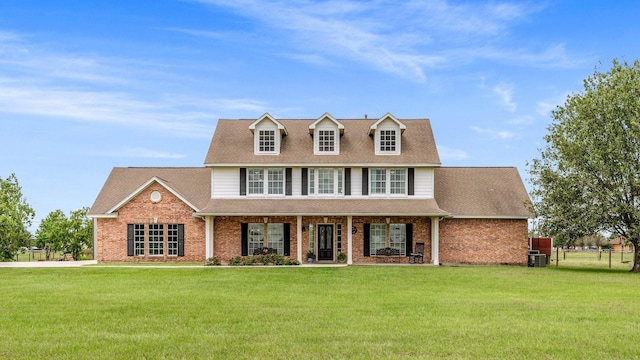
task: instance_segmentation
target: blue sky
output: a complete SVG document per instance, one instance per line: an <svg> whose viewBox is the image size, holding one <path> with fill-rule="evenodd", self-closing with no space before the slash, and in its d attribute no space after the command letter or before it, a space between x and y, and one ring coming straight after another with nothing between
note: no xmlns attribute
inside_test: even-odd
<svg viewBox="0 0 640 360"><path fill-rule="evenodd" d="M613 58L630 61L640 58L640 1L372 1L140 0L136 1L4 0L0 4L0 178L15 172L28 203L36 210L36 222L58 208L66 213L92 204L113 166L201 166L218 118L256 118L267 112L278 118L316 118L327 112L338 118L379 117L389 112L399 118L430 118L443 166L517 166L526 183L528 176L526 162L537 156L550 121L550 110L563 103L567 95L582 89L582 80L593 73L600 62L606 72Z"/></svg>

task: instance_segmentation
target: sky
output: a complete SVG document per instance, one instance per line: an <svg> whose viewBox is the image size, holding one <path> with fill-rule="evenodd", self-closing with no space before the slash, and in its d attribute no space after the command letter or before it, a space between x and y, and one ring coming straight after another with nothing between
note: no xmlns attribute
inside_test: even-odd
<svg viewBox="0 0 640 360"><path fill-rule="evenodd" d="M164 167L202 166L218 119L257 118L267 112L275 117L316 119L326 112L337 118L378 118L389 112L398 118L430 118L442 166L516 166L527 187L529 177L527 163L539 156L551 118L551 111L583 88L582 81L596 70L606 71L614 58L631 62L640 57L640 1L616 1L448 1L442 0L370 1L144 0L1 0L0 5L0 178L16 174L24 197L36 213L32 232L51 211L59 209L66 213L92 205L113 167L139 166Z"/></svg>

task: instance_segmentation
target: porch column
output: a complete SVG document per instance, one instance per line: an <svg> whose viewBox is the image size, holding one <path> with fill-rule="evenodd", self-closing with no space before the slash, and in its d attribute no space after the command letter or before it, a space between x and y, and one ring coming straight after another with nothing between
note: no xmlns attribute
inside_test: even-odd
<svg viewBox="0 0 640 360"><path fill-rule="evenodd" d="M296 246L297 255L297 259L301 264L302 262L302 216L298 214L297 219L297 232L296 230L297 238Z"/></svg>
<svg viewBox="0 0 640 360"><path fill-rule="evenodd" d="M214 256L214 216L205 216L205 246L206 260Z"/></svg>
<svg viewBox="0 0 640 360"><path fill-rule="evenodd" d="M432 246L431 245L432 260L433 265L439 265L439 225L440 217L431 217L431 240Z"/></svg>
<svg viewBox="0 0 640 360"><path fill-rule="evenodd" d="M352 230L352 216L348 214L347 219L347 264L349 265L353 264L352 249L352 240L353 235Z"/></svg>

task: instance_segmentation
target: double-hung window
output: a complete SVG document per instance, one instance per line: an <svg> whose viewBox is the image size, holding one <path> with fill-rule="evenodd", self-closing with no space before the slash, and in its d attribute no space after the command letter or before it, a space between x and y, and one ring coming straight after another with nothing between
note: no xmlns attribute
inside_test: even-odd
<svg viewBox="0 0 640 360"><path fill-rule="evenodd" d="M149 224L148 229L149 227L149 236L148 240L149 248L149 256L159 256L164 255L164 228L163 224Z"/></svg>
<svg viewBox="0 0 640 360"><path fill-rule="evenodd" d="M380 152L396 152L397 147L396 138L396 130L380 130L380 134L379 147Z"/></svg>
<svg viewBox="0 0 640 360"><path fill-rule="evenodd" d="M143 224L134 224L134 239L133 237L134 245L134 254L137 256L144 256L145 252L144 248L145 236L145 225Z"/></svg>
<svg viewBox="0 0 640 360"><path fill-rule="evenodd" d="M311 168L308 172L308 195L344 195L344 168Z"/></svg>
<svg viewBox="0 0 640 360"><path fill-rule="evenodd" d="M335 151L335 130L318 130L318 151L321 153L330 153Z"/></svg>
<svg viewBox="0 0 640 360"><path fill-rule="evenodd" d="M253 195L269 194L270 195L280 195L284 194L284 187L285 183L284 178L284 168L270 168L266 169L260 168L248 168L247 174L248 194ZM266 174L266 182L265 179L265 172Z"/></svg>
<svg viewBox="0 0 640 360"><path fill-rule="evenodd" d="M390 248L399 250L399 254L402 256L406 256L406 224L390 224Z"/></svg>
<svg viewBox="0 0 640 360"><path fill-rule="evenodd" d="M256 249L264 247L264 223L249 223L248 226L248 254L252 255Z"/></svg>
<svg viewBox="0 0 640 360"><path fill-rule="evenodd" d="M370 224L370 254L376 254L378 249L384 249L386 246L386 224Z"/></svg>
<svg viewBox="0 0 640 360"><path fill-rule="evenodd" d="M167 255L172 256L178 256L178 224L167 224Z"/></svg>
<svg viewBox="0 0 640 360"><path fill-rule="evenodd" d="M269 223L267 227L267 237L268 247L277 249L278 254L284 254L284 223Z"/></svg>
<svg viewBox="0 0 640 360"><path fill-rule="evenodd" d="M372 168L370 171L370 195L407 195L407 168L392 168L388 169L382 168Z"/></svg>
<svg viewBox="0 0 640 360"><path fill-rule="evenodd" d="M271 153L275 152L275 130L259 130L258 146L259 152L264 153Z"/></svg>

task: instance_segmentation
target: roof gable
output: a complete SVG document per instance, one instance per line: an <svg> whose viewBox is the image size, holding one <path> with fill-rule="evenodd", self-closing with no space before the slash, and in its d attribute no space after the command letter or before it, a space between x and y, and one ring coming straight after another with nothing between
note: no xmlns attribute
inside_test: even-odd
<svg viewBox="0 0 640 360"><path fill-rule="evenodd" d="M268 113L266 113L263 115L251 124L249 126L249 130L253 133L254 133L256 126L260 124L261 122L266 121L270 121L276 126L279 131L281 135L287 135L287 129L278 121L274 118Z"/></svg>
<svg viewBox="0 0 640 360"><path fill-rule="evenodd" d="M309 126L309 134L313 134L317 126L321 123L325 121L329 121L335 124L336 128L340 131L340 135L344 133L344 125L328 113L325 113L319 118L311 124Z"/></svg>
<svg viewBox="0 0 640 360"><path fill-rule="evenodd" d="M369 127L369 135L371 135L375 133L379 126L389 120L393 122L397 125L401 132L402 134L406 129L406 125L404 124L396 118L391 114L387 113Z"/></svg>
<svg viewBox="0 0 640 360"><path fill-rule="evenodd" d="M179 193L163 180L157 177L158 176L153 176L152 178L131 193L123 199L117 204L106 212L108 214L114 213L119 209L137 196L152 184L154 183L158 183L191 208L195 211L199 211L199 209L183 196Z"/></svg>

